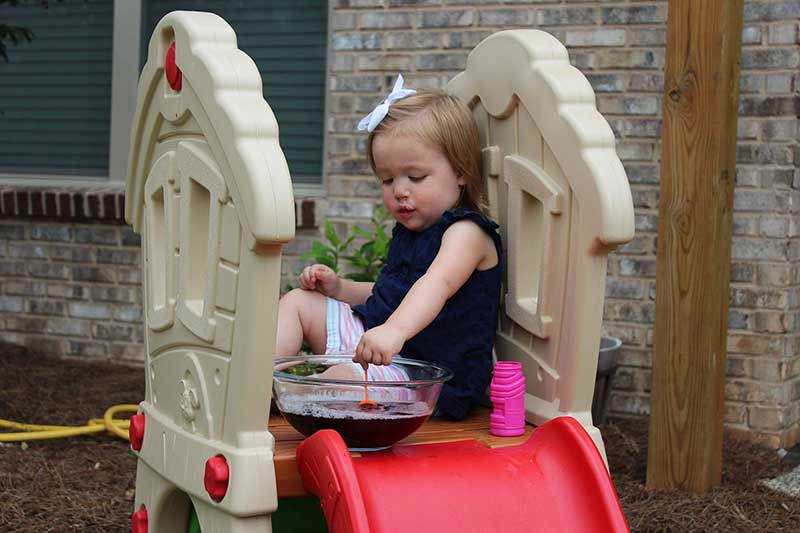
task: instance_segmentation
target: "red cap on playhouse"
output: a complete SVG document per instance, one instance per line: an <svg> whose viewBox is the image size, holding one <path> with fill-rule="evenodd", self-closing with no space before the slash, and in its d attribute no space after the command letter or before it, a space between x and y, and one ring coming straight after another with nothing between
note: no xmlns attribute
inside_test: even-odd
<svg viewBox="0 0 800 533"><path fill-rule="evenodd" d="M131 416L129 428L129 438L132 448L137 451L141 450L144 436L145 426L145 415L141 413Z"/></svg>
<svg viewBox="0 0 800 533"><path fill-rule="evenodd" d="M147 533L148 529L148 514L146 509L143 505L142 508L132 514L132 533Z"/></svg>
<svg viewBox="0 0 800 533"><path fill-rule="evenodd" d="M218 455L207 460L205 468L204 485L210 497L216 501L221 501L224 497L227 491L229 480L229 467L224 456Z"/></svg>
<svg viewBox="0 0 800 533"><path fill-rule="evenodd" d="M176 47L174 41L170 46L166 54L165 63L165 72L167 80L171 88L176 91L180 91L182 86L182 72L177 66L175 61Z"/></svg>

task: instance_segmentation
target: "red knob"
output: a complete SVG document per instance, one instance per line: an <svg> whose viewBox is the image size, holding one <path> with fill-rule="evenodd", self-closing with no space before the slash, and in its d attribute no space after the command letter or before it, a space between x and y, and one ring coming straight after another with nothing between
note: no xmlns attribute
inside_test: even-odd
<svg viewBox="0 0 800 533"><path fill-rule="evenodd" d="M210 497L216 501L221 501L224 497L227 491L229 480L229 467L225 458L221 454L207 460L205 467L204 485Z"/></svg>
<svg viewBox="0 0 800 533"><path fill-rule="evenodd" d="M129 437L132 448L137 451L141 449L143 441L145 428L145 415L140 413L131 416L129 428Z"/></svg>
<svg viewBox="0 0 800 533"><path fill-rule="evenodd" d="M177 66L175 60L176 49L174 41L167 50L165 61L165 72L167 80L171 88L176 91L180 91L182 86L182 72Z"/></svg>
<svg viewBox="0 0 800 533"><path fill-rule="evenodd" d="M132 533L147 533L148 529L148 515L146 510L143 505L142 508L132 514Z"/></svg>

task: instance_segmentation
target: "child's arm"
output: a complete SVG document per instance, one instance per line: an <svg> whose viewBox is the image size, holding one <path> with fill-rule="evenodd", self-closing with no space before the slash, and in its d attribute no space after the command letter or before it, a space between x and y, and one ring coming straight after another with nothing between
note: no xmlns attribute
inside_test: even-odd
<svg viewBox="0 0 800 533"><path fill-rule="evenodd" d="M374 282L358 282L339 278L335 272L325 265L315 264L305 268L300 276L301 289L314 290L337 300L347 303L351 306L363 304L371 294Z"/></svg>
<svg viewBox="0 0 800 533"><path fill-rule="evenodd" d="M399 306L383 325L368 330L361 339L356 349L354 361L362 363L389 364L393 355L399 352L406 340L411 338L431 323L442 309L449 298L457 292L475 270L489 261L496 254L492 240L480 227L469 221L465 220L457 222L448 228L443 236L440 249L428 270L411 288Z"/></svg>
<svg viewBox="0 0 800 533"><path fill-rule="evenodd" d="M371 294L375 282L368 282L356 281L339 278L338 288L329 296L335 299L349 304L351 306L364 304Z"/></svg>

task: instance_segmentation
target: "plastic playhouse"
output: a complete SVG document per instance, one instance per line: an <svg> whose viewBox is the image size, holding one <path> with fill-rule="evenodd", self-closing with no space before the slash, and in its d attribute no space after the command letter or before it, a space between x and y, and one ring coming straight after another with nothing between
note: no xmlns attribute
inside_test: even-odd
<svg viewBox="0 0 800 533"><path fill-rule="evenodd" d="M279 500L310 493L319 496L331 532L450 531L624 531L628 530L607 471L602 437L590 417L603 309L607 254L633 237L634 219L630 188L609 125L597 111L593 90L583 75L569 64L566 50L552 35L536 30L502 31L487 38L470 53L466 70L452 79L446 89L470 104L479 125L492 217L500 223L505 250L504 296L495 347L498 361L520 361L526 378L526 435L509 439L488 435L489 410L483 408L462 423L431 419L418 432L387 451L351 455L335 432L320 432L305 440L277 417L269 417L282 246L294 237L295 217L291 177L278 141L278 123L263 96L261 76L252 60L237 48L236 34L224 20L210 13L173 12L163 18L154 31L139 84L126 193L126 219L142 237L145 276L146 396L130 426L131 443L138 457L133 531L185 532L193 508L202 531L270 531Z"/></svg>

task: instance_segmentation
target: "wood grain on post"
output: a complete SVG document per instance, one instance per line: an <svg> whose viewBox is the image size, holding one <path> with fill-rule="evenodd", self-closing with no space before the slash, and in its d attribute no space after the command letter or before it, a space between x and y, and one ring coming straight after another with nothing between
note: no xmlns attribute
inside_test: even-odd
<svg viewBox="0 0 800 533"><path fill-rule="evenodd" d="M679 487L703 493L720 483L732 218L735 171L739 67L744 0L669 0L664 95L658 238L656 303L647 479L647 486L655 488Z"/></svg>

